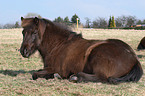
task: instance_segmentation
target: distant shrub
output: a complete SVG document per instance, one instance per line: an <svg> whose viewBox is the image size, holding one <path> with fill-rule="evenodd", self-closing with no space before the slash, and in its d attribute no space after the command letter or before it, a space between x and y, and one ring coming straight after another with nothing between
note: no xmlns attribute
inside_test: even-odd
<svg viewBox="0 0 145 96"><path fill-rule="evenodd" d="M142 27L136 27L133 29L138 30L145 30L145 26L140 26Z"/></svg>

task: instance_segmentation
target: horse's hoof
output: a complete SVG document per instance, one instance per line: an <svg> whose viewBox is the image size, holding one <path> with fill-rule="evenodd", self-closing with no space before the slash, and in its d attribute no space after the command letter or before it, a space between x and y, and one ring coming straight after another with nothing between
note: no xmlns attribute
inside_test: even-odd
<svg viewBox="0 0 145 96"><path fill-rule="evenodd" d="M72 75L71 77L70 75L69 81L75 83L79 82L78 81L78 77L74 75Z"/></svg>
<svg viewBox="0 0 145 96"><path fill-rule="evenodd" d="M32 78L34 80L38 79L38 78L37 74L33 73Z"/></svg>
<svg viewBox="0 0 145 96"><path fill-rule="evenodd" d="M60 75L57 73L55 73L54 76L54 78L61 79L62 79Z"/></svg>

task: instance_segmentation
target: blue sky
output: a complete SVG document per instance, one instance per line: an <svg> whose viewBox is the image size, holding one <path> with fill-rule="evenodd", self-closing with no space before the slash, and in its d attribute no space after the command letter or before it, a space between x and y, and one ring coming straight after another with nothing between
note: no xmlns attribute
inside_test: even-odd
<svg viewBox="0 0 145 96"><path fill-rule="evenodd" d="M15 21L20 21L20 17L23 16L24 16L28 13L36 13L41 15L41 16L50 20L54 20L55 18L59 16L63 17L63 18L67 16L70 18L76 13L80 18L81 19L80 21L84 23L85 21L85 17L87 17L91 19L91 20L95 20L98 17L103 17L107 19L109 19L109 16L112 15L115 17L122 16L120 15L124 15L129 16L127 15L135 16L139 19L145 19L145 0L0 0L0 24L13 23L17 22Z"/></svg>

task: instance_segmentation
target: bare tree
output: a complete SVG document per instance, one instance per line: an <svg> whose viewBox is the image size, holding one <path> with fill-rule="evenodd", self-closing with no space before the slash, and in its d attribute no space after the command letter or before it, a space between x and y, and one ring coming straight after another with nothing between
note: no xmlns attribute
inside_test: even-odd
<svg viewBox="0 0 145 96"><path fill-rule="evenodd" d="M3 25L0 24L0 29L3 29Z"/></svg>
<svg viewBox="0 0 145 96"><path fill-rule="evenodd" d="M91 28L90 27L91 20L87 17L85 18L86 22L85 27L87 28Z"/></svg>
<svg viewBox="0 0 145 96"><path fill-rule="evenodd" d="M3 26L3 29L10 29L15 28L15 24L8 24L10 23L6 24Z"/></svg>
<svg viewBox="0 0 145 96"><path fill-rule="evenodd" d="M137 19L136 18L135 16L128 16L127 18L127 22L126 27L130 27L132 25L136 24Z"/></svg>
<svg viewBox="0 0 145 96"><path fill-rule="evenodd" d="M132 25L136 24L137 19L136 18L135 16L127 16L121 15L123 16L120 16L115 19L116 23L116 26L119 27L130 27Z"/></svg>
<svg viewBox="0 0 145 96"><path fill-rule="evenodd" d="M117 26L118 28L123 27L122 21L120 17L117 17L115 20L116 24L116 28Z"/></svg>
<svg viewBox="0 0 145 96"><path fill-rule="evenodd" d="M122 27L126 27L127 21L127 17L123 15L124 16L119 17L121 18L122 26Z"/></svg>
<svg viewBox="0 0 145 96"><path fill-rule="evenodd" d="M104 18L98 17L100 18L98 18L94 21L93 22L93 28L107 28L108 24L107 25L107 20Z"/></svg>

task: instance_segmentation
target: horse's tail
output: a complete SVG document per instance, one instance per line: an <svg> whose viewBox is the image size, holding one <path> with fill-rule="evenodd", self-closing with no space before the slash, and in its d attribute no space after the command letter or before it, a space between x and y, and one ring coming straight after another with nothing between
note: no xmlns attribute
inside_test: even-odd
<svg viewBox="0 0 145 96"><path fill-rule="evenodd" d="M117 78L115 78L109 77L108 80L109 83L114 83L115 84L123 82L132 82L130 81L134 82L138 82L142 76L143 75L143 71L141 67L141 65L139 61L137 61L137 62L133 67L129 73L121 77Z"/></svg>

